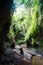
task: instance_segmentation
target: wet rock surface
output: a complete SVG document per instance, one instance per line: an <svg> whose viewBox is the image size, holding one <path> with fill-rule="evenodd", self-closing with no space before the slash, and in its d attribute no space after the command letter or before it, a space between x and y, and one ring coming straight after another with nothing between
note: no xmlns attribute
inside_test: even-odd
<svg viewBox="0 0 43 65"><path fill-rule="evenodd" d="M25 65L23 64L28 65L29 65L31 64L26 61L20 59L19 51L18 53L17 51L19 50L11 49L7 49L5 53L0 57L0 65Z"/></svg>
<svg viewBox="0 0 43 65"><path fill-rule="evenodd" d="M41 63L40 64L43 63L42 61L43 61L42 59L39 58L43 58L43 52L42 55L40 55L41 54L39 50L36 50L36 49L23 48L23 51L24 51L24 55L22 56L23 57L21 61L21 55L20 55L20 50L19 47L17 46L18 48L15 49L12 49L12 48L8 48L5 50L4 54L0 57L0 65L32 65L32 62L38 63L36 61L37 59L40 60L38 62L41 61ZM33 59L31 59L32 55L35 55L35 57L33 57ZM35 57L37 57L36 59ZM34 60L35 59L35 60ZM37 64L36 65L37 65ZM42 65L43 65L43 64Z"/></svg>

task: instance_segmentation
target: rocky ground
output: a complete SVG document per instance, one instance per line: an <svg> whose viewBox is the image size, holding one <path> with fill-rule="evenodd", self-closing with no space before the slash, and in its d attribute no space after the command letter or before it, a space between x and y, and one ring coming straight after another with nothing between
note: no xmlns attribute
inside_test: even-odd
<svg viewBox="0 0 43 65"><path fill-rule="evenodd" d="M13 50L12 49L7 49L6 52L0 57L0 65L31 65L32 64L26 61L20 59L20 55L18 54L19 52L17 52L17 50L15 52L14 49ZM17 53L16 52L17 52Z"/></svg>
<svg viewBox="0 0 43 65"><path fill-rule="evenodd" d="M21 55L20 54L19 46L18 46L18 50L16 46L16 49L9 48L5 50L4 54L0 57L0 65L43 65L43 53L42 56L40 54L38 54L39 52L38 50L37 51L32 49L28 49L28 48L23 48L24 51L24 56L22 56L23 57L21 61ZM34 54L35 56L33 56L33 58L31 59L32 54ZM38 53L37 52L38 52Z"/></svg>

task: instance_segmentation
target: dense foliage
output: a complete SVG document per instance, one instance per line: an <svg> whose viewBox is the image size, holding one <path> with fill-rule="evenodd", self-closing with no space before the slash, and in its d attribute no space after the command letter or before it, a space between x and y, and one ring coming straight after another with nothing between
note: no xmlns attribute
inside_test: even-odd
<svg viewBox="0 0 43 65"><path fill-rule="evenodd" d="M16 42L17 43L21 42L19 43L23 42L23 43L30 39L31 36L31 40L30 40L33 45L35 41L38 45L39 44L43 43L43 9L42 11L43 5L43 1L39 0L15 0L16 6L16 11L15 9L14 13L12 17L11 24L9 32L9 37L13 38ZM18 6L18 7L17 8L17 6Z"/></svg>

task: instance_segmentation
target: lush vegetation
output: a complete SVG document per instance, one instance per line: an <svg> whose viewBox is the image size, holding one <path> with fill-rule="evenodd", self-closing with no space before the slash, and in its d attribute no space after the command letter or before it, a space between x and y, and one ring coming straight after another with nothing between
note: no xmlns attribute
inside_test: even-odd
<svg viewBox="0 0 43 65"><path fill-rule="evenodd" d="M12 17L11 24L9 31L8 36L9 37L14 39L16 43L23 43L27 42L28 39L33 46L34 42L37 44L42 44L43 42L43 8L42 10L43 6L43 1L41 0L14 0L14 1L16 7ZM30 39L31 37L31 41Z"/></svg>

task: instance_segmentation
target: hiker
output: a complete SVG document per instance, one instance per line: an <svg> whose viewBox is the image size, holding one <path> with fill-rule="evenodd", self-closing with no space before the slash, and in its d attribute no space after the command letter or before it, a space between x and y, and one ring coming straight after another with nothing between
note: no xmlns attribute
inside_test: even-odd
<svg viewBox="0 0 43 65"><path fill-rule="evenodd" d="M24 53L22 48L20 48L20 57L22 61L24 58Z"/></svg>

